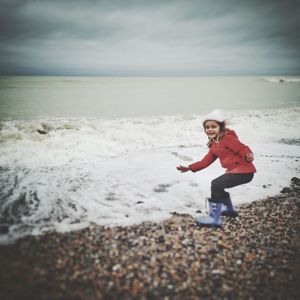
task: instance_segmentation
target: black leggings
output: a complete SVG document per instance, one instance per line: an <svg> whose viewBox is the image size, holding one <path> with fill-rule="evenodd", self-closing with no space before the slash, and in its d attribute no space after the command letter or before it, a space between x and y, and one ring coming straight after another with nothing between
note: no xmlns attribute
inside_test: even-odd
<svg viewBox="0 0 300 300"><path fill-rule="evenodd" d="M225 174L220 176L215 179L211 182L211 201L216 203L220 203L221 202L229 196L229 193L224 190L226 188L230 188L243 184L250 182L253 179L254 175L253 173L233 173L229 174Z"/></svg>

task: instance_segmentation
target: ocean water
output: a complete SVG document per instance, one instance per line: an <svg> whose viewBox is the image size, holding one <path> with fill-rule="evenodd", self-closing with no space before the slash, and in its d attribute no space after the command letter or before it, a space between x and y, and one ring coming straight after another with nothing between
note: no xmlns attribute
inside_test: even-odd
<svg viewBox="0 0 300 300"><path fill-rule="evenodd" d="M0 226L9 228L8 232L0 235L0 243L7 243L29 234L39 234L48 230L67 231L79 229L94 223L110 226L126 225L148 221L158 221L169 217L171 212L189 213L196 217L199 210L204 211L204 199L209 196L211 180L224 173L218 161L202 172L181 174L175 169L178 164L186 165L201 159L207 151L207 139L202 129L201 120L206 113L215 108L221 109L228 120L228 127L235 130L241 140L255 152L255 164L258 171L251 183L230 190L234 203L240 204L278 193L283 187L288 185L291 177L300 175L299 155L300 137L300 77L212 77L190 78L125 78L39 77L0 77Z"/></svg>
<svg viewBox="0 0 300 300"><path fill-rule="evenodd" d="M217 107L227 110L234 110L295 107L299 105L299 77L229 77L141 78L69 77L27 77L0 77L0 121L23 120L50 118L111 118L137 117L180 114L180 115L203 114Z"/></svg>

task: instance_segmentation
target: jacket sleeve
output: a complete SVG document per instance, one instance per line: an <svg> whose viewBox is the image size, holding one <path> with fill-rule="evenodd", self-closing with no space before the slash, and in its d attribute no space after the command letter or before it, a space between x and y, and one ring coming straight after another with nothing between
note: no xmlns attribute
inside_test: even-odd
<svg viewBox="0 0 300 300"><path fill-rule="evenodd" d="M237 154L244 159L245 159L246 155L249 154L253 154L253 153L249 147L242 143L241 143L237 137L238 136L227 135L229 136L225 136L223 140L223 145L232 151Z"/></svg>
<svg viewBox="0 0 300 300"><path fill-rule="evenodd" d="M192 172L196 172L201 170L207 167L214 162L217 158L210 149L209 151L202 160L194 163L190 165L189 164L189 168Z"/></svg>

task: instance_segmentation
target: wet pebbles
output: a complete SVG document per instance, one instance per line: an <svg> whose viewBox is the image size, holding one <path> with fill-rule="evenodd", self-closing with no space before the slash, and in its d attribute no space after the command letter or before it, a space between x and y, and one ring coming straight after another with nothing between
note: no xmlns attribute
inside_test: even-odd
<svg viewBox="0 0 300 300"><path fill-rule="evenodd" d="M300 250L299 196L300 184L299 179L293 177L291 187L276 196L239 206L239 215L236 219L224 218L222 228L197 227L193 218L189 215L175 213L167 220L161 223L144 223L139 225L126 227L106 227L94 225L80 231L63 234L49 232L41 236L24 238L12 245L0 246L0 299L159 299L300 299Z"/></svg>

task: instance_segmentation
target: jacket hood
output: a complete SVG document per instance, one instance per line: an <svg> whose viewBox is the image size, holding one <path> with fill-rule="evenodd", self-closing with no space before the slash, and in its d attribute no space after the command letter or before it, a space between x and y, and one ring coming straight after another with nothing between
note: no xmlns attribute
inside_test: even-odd
<svg viewBox="0 0 300 300"><path fill-rule="evenodd" d="M230 135L236 137L237 137L237 135L234 130L232 130L228 128L226 128L225 133L225 135Z"/></svg>

